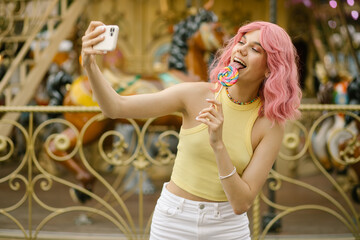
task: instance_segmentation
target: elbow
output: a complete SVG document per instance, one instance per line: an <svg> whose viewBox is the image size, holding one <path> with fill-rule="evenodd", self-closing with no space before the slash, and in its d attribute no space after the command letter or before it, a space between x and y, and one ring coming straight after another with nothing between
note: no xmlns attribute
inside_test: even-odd
<svg viewBox="0 0 360 240"><path fill-rule="evenodd" d="M116 99L112 99L111 101L101 104L101 105L99 104L101 111L102 109L102 114L107 118L111 119L115 119L124 118L125 117L124 112L125 111L120 111L120 109L125 109L121 104L118 99L117 97Z"/></svg>
<svg viewBox="0 0 360 240"><path fill-rule="evenodd" d="M117 108L113 107L108 107L111 106L116 106L115 102L110 104L105 105L107 106L101 105L100 104L100 108L101 110L103 115L107 118L112 119L116 119L121 117L120 112L117 111Z"/></svg>
<svg viewBox="0 0 360 240"><path fill-rule="evenodd" d="M112 111L106 111L102 110L102 113L106 118L115 119L117 118L115 113Z"/></svg>
<svg viewBox="0 0 360 240"><path fill-rule="evenodd" d="M252 204L243 203L243 204L235 206L233 206L233 211L236 215L240 215L247 212L250 209L251 205Z"/></svg>

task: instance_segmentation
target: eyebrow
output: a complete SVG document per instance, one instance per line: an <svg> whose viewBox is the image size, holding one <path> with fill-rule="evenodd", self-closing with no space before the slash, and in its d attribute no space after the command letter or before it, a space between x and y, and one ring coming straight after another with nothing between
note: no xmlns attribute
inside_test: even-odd
<svg viewBox="0 0 360 240"><path fill-rule="evenodd" d="M259 46L265 51L261 44L259 42L255 41L251 42ZM247 39L245 33L242 37L246 39Z"/></svg>

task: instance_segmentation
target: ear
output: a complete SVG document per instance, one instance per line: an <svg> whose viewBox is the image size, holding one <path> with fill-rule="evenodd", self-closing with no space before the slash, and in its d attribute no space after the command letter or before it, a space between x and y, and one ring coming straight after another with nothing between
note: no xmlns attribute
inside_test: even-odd
<svg viewBox="0 0 360 240"><path fill-rule="evenodd" d="M270 75L271 73L268 68L265 73L265 78L268 78Z"/></svg>

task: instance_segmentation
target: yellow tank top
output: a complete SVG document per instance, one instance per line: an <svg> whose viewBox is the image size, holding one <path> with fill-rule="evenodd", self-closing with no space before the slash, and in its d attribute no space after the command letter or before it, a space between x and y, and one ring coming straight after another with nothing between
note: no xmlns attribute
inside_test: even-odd
<svg viewBox="0 0 360 240"><path fill-rule="evenodd" d="M228 200L224 192L219 178L218 169L214 153L209 143L209 136L207 126L201 123L201 124L189 129L180 128L178 149L171 178L175 184L184 190L194 195L213 201L226 201ZM223 140L230 157L240 176L247 166L253 154L251 142L251 134L254 123L258 116L261 101L259 99L248 105L239 105L231 101L227 95L225 89L222 89L219 95L219 99L222 103L224 117L223 130Z"/></svg>

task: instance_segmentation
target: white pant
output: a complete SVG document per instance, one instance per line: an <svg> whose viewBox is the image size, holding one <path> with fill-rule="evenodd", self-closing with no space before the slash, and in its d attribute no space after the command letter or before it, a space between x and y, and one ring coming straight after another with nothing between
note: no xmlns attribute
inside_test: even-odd
<svg viewBox="0 0 360 240"><path fill-rule="evenodd" d="M239 215L234 214L233 210L229 202L213 203L215 202L203 202L188 200L175 195L168 191L166 187L166 182L163 187L161 195L157 202L153 216L150 234L150 240L251 240L250 236L249 221L246 213Z"/></svg>

